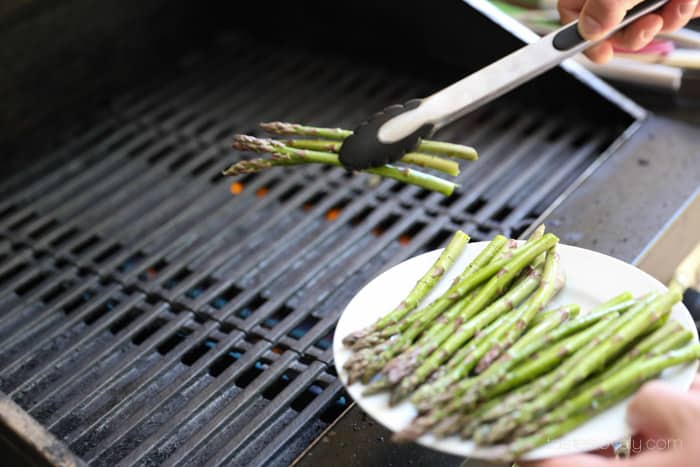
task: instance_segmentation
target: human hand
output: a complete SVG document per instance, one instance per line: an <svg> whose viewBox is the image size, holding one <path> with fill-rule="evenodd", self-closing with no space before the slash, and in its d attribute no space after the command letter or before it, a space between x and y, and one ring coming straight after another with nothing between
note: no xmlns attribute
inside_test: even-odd
<svg viewBox="0 0 700 467"><path fill-rule="evenodd" d="M700 0L671 0L654 13L647 14L626 27L608 39L588 49L585 53L593 61L599 63L607 62L613 56L613 46L629 50L638 50L650 43L653 38L661 31L672 31L680 28L687 24L692 18L700 16ZM604 36L615 26L621 22L626 12L642 0L558 0L558 9L562 23L568 23L579 18L579 30L583 37L589 40L596 40Z"/></svg>
<svg viewBox="0 0 700 467"><path fill-rule="evenodd" d="M630 401L627 413L628 422L638 435L632 441L632 457L622 460L611 459L594 454L587 454L567 456L537 461L517 463L522 467L684 467L697 464L700 454L700 376L696 378L689 392L680 392L659 381L653 381L645 384Z"/></svg>

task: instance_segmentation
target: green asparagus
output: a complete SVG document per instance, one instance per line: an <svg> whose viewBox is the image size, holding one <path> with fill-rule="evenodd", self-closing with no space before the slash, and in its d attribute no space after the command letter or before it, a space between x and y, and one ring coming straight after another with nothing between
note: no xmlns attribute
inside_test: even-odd
<svg viewBox="0 0 700 467"><path fill-rule="evenodd" d="M400 304L389 313L378 320L370 327L360 331L350 334L342 340L345 345L351 346L368 334L378 331L396 323L409 313L415 309L420 302L433 288L438 281L442 278L444 274L453 264L469 241L469 236L461 231L457 231L453 236L451 240L431 267L417 282L414 287Z"/></svg>

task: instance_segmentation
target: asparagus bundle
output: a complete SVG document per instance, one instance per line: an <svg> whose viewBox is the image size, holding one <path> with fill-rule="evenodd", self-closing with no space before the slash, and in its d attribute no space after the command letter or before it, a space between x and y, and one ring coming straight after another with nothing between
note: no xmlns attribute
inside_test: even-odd
<svg viewBox="0 0 700 467"><path fill-rule="evenodd" d="M400 306L370 327L346 337L343 342L355 352L344 365L350 381L363 380L366 395L389 390L391 405L409 398L419 413L408 427L394 435L395 441L411 441L428 432L439 437L456 434L482 445L505 444L509 460L569 432L595 415L632 394L641 384L671 367L700 358L700 345L689 345L694 335L669 317L671 308L680 298L678 291L654 292L636 299L627 291L584 313L576 303L546 310L547 304L564 285L564 275L558 263L557 238L539 228L523 246L497 235L455 280L441 297L421 308L420 302L449 265L448 247L430 271L441 271L434 279L429 270Z"/></svg>
<svg viewBox="0 0 700 467"><path fill-rule="evenodd" d="M453 264L469 241L469 236L461 231L457 231L447 246L433 265L419 280L403 301L392 311L367 328L356 332L344 338L343 343L354 348L362 348L356 347L358 343L372 334L378 333L391 325L395 325L414 310L422 299L428 294L443 275Z"/></svg>
<svg viewBox="0 0 700 467"><path fill-rule="evenodd" d="M242 135L234 135L233 146L237 150L271 154L266 158L258 158L239 161L223 171L224 175L233 176L256 172L277 166L289 166L316 163L336 166L340 166L338 155L344 139L351 135L352 131L330 128L320 128L281 122L260 123L261 129L270 134L307 138L300 138L279 140ZM365 170L365 172L383 177L391 178L449 196L458 185L442 178L408 167L410 165L431 169L453 176L459 175L459 165L454 161L447 158L473 161L478 159L476 151L472 147L436 141L423 140L418 145L414 152L407 152L399 161L402 165L386 165Z"/></svg>

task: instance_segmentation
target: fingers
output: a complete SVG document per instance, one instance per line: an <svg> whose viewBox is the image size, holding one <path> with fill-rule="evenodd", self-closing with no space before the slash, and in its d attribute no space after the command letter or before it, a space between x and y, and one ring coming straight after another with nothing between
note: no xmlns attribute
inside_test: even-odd
<svg viewBox="0 0 700 467"><path fill-rule="evenodd" d="M660 31L671 31L681 28L694 17L700 16L700 0L672 0L656 13L647 15L639 19L611 38L586 51L586 55L593 61L597 63L605 63L613 57L613 44L619 48L632 51L638 50L649 44ZM628 10L641 0L559 0L558 9L562 23L567 23L579 19L579 31L586 39L597 40L604 36L621 21Z"/></svg>
<svg viewBox="0 0 700 467"><path fill-rule="evenodd" d="M661 30L665 22L659 14L649 14L632 23L621 31L613 36L612 41L615 46L622 49L633 51L639 50L649 44L653 39Z"/></svg>
<svg viewBox="0 0 700 467"><path fill-rule="evenodd" d="M632 399L629 404L627 412L628 421L634 430L650 436L668 439L683 439L693 432L693 424L700 416L700 404L695 396L680 392L665 384L657 381L653 381L644 385Z"/></svg>
<svg viewBox="0 0 700 467"><path fill-rule="evenodd" d="M588 49L584 52L587 57L594 62L600 64L608 62L612 58L613 54L613 46L611 40L606 40Z"/></svg>
<svg viewBox="0 0 700 467"><path fill-rule="evenodd" d="M693 381L689 390L689 391L694 392L700 392L700 374L699 374L697 375L696 375L694 380Z"/></svg>
<svg viewBox="0 0 700 467"><path fill-rule="evenodd" d="M698 0L672 0L661 9L660 13L663 19L663 30L667 32L676 30L684 26L697 14L699 5Z"/></svg>
<svg viewBox="0 0 700 467"><path fill-rule="evenodd" d="M581 11L579 22L579 30L582 36L589 40L598 40L603 37L612 29L622 21L627 10L636 3L629 0L587 0Z"/></svg>
<svg viewBox="0 0 700 467"><path fill-rule="evenodd" d="M584 0L559 0L557 4L557 8L560 16L560 21L562 24L566 24L578 19L582 8L584 4Z"/></svg>

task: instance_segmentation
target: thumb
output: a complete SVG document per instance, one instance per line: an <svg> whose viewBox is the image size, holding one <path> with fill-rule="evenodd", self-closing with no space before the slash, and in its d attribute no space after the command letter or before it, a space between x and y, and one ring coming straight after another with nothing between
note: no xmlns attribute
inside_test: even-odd
<svg viewBox="0 0 700 467"><path fill-rule="evenodd" d="M697 401L686 393L677 390L666 384L655 380L644 385L630 401L627 411L627 420L635 432L660 438L671 439L683 439L693 432L693 423L700 415L700 407Z"/></svg>

